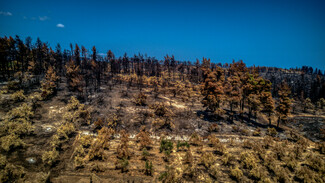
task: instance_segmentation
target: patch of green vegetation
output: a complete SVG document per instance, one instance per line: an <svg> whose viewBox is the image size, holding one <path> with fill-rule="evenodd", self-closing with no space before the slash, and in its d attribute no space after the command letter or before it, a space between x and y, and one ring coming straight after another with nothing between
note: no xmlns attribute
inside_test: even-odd
<svg viewBox="0 0 325 183"><path fill-rule="evenodd" d="M238 181L240 181L243 177L243 172L237 167L233 168L230 168L230 177Z"/></svg>
<svg viewBox="0 0 325 183"><path fill-rule="evenodd" d="M24 95L24 91L22 90L20 90L16 92L11 95L11 99L15 102L20 102L24 101L27 97Z"/></svg>
<svg viewBox="0 0 325 183"><path fill-rule="evenodd" d="M187 143L189 142L184 142L178 141L177 144L177 151L179 151L181 147L185 147L188 148L191 146Z"/></svg>
<svg viewBox="0 0 325 183"><path fill-rule="evenodd" d="M153 175L153 170L154 172L152 162L148 161L146 161L145 164L145 174L151 176Z"/></svg>
<svg viewBox="0 0 325 183"><path fill-rule="evenodd" d="M47 164L51 166L57 161L59 156L59 152L54 148L52 150L48 151L47 150L44 154L43 152L42 159L42 161Z"/></svg>

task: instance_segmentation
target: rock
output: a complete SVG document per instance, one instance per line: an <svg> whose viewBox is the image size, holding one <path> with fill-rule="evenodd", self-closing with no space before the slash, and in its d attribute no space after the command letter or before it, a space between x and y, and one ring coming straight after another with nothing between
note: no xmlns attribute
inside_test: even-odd
<svg viewBox="0 0 325 183"><path fill-rule="evenodd" d="M28 157L27 159L26 157L26 161L30 163L31 164L37 163L35 162L37 161L36 158L32 157Z"/></svg>

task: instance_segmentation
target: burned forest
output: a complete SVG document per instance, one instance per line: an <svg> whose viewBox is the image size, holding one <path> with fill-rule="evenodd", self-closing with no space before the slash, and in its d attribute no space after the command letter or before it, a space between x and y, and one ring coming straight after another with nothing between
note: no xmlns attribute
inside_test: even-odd
<svg viewBox="0 0 325 183"><path fill-rule="evenodd" d="M256 182L260 183L273 182L297 182L316 183L325 182L325 74L322 70L306 66L293 68L282 68L262 66L248 66L241 60L235 60L228 63L217 63L207 58L202 58L195 61L181 61L172 55L166 55L163 60L141 54L117 56L109 49L106 54L100 54L95 47L89 48L76 44L70 44L70 48L64 49L58 43L54 48L39 39L33 41L30 36L23 40L18 36L14 37L2 36L0 42L0 182L191 182Z"/></svg>

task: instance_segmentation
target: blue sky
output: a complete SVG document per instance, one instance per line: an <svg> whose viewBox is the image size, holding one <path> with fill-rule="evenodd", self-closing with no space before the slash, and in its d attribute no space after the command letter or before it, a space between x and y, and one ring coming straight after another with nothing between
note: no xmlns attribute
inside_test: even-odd
<svg viewBox="0 0 325 183"><path fill-rule="evenodd" d="M255 0L241 0L209 1L204 0L196 1L189 0L185 1L154 0L148 1L138 0L130 1L59 1L40 0L36 1L0 0L0 36L13 36L18 35L23 39L27 36L31 36L34 42L38 36L42 41L46 41L54 48L58 42L62 47L68 48L70 42L85 46L89 50L94 44L99 51L105 53L110 49L119 57L125 52L132 55L138 52L161 59L167 54L174 55L177 60L187 60L194 61L198 58L207 57L213 61L223 63L241 59L248 65L256 65L275 66L285 68L307 65L325 70L325 1L321 0Z"/></svg>

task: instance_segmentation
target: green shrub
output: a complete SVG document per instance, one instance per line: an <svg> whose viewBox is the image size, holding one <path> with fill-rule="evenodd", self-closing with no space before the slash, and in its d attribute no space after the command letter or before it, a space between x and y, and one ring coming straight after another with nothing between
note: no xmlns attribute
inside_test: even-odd
<svg viewBox="0 0 325 183"><path fill-rule="evenodd" d="M80 137L79 141L82 146L86 148L90 146L93 140L93 137L90 135L84 135Z"/></svg>
<svg viewBox="0 0 325 183"><path fill-rule="evenodd" d="M278 160L283 160L283 159L286 155L286 148L285 148L283 143L276 143L273 149L273 151L275 154Z"/></svg>
<svg viewBox="0 0 325 183"><path fill-rule="evenodd" d="M88 154L88 159L91 160L95 159L95 158L99 159L104 160L106 157L104 153L103 142L102 144L99 140L95 140L91 146L90 147Z"/></svg>
<svg viewBox="0 0 325 183"><path fill-rule="evenodd" d="M248 140L244 140L243 145L243 147L248 149L252 149L252 148L254 145L252 141Z"/></svg>
<svg viewBox="0 0 325 183"><path fill-rule="evenodd" d="M71 96L70 100L68 102L67 108L69 111L78 109L78 108L80 104L79 100L75 97L73 96Z"/></svg>
<svg viewBox="0 0 325 183"><path fill-rule="evenodd" d="M60 126L57 131L57 135L58 133L59 138L63 138L68 139L71 134L75 132L75 128L73 124L68 122L66 122Z"/></svg>
<svg viewBox="0 0 325 183"><path fill-rule="evenodd" d="M121 159L128 159L130 157L130 153L128 147L129 138L129 134L124 130L123 129L120 133L121 137L120 140L120 144L117 149L117 157Z"/></svg>
<svg viewBox="0 0 325 183"><path fill-rule="evenodd" d="M318 174L311 170L306 166L302 166L295 172L295 176L299 182L310 183L315 183L324 182L324 174Z"/></svg>
<svg viewBox="0 0 325 183"><path fill-rule="evenodd" d="M276 166L275 171L274 173L276 174L276 178L277 182L284 183L288 183L292 182L290 177L289 176L290 174L288 170L279 166Z"/></svg>
<svg viewBox="0 0 325 183"><path fill-rule="evenodd" d="M180 182L182 178L177 172L175 167L171 166L167 166L165 167L166 171L163 172L159 175L158 180L164 182L164 183L175 182Z"/></svg>
<svg viewBox="0 0 325 183"><path fill-rule="evenodd" d="M191 150L192 149L188 149L185 154L184 161L186 164L193 165L193 160L194 162L193 156Z"/></svg>
<svg viewBox="0 0 325 183"><path fill-rule="evenodd" d="M268 128L267 131L267 135L269 135L273 137L276 137L277 136L277 132L275 128Z"/></svg>
<svg viewBox="0 0 325 183"><path fill-rule="evenodd" d="M209 135L208 138L208 143L211 147L218 143L220 143L220 140L218 138L217 139L215 135Z"/></svg>
<svg viewBox="0 0 325 183"><path fill-rule="evenodd" d="M23 182L22 179L25 174L24 168L21 166L15 165L8 163L6 163L4 167L1 169L0 170L0 182Z"/></svg>
<svg viewBox="0 0 325 183"><path fill-rule="evenodd" d="M47 164L51 166L56 162L59 156L59 152L55 149L54 148L50 151L46 151L48 152L43 153L42 157L42 161Z"/></svg>
<svg viewBox="0 0 325 183"><path fill-rule="evenodd" d="M253 136L260 136L261 134L261 129L259 128L255 128L257 129L253 132Z"/></svg>
<svg viewBox="0 0 325 183"><path fill-rule="evenodd" d="M160 143L160 153L164 152L170 154L172 152L173 146L173 142L171 140L163 139L162 139Z"/></svg>
<svg viewBox="0 0 325 183"><path fill-rule="evenodd" d="M218 179L219 176L221 176L220 171L220 169L218 165L217 164L213 164L215 165L210 166L208 170L209 174L211 175L216 179Z"/></svg>
<svg viewBox="0 0 325 183"><path fill-rule="evenodd" d="M294 171L297 166L297 162L295 156L295 154L294 153L290 153L289 156L284 158L284 160L286 167L287 167L292 171Z"/></svg>
<svg viewBox="0 0 325 183"><path fill-rule="evenodd" d="M129 165L129 161L125 158L121 159L119 159L116 164L116 168L119 169L121 169L122 174L123 172L127 172L128 170Z"/></svg>
<svg viewBox="0 0 325 183"><path fill-rule="evenodd" d="M35 114L32 111L32 107L26 103L24 103L18 107L13 109L7 113L6 119L11 120L18 118L24 118L22 119L30 120L30 118Z"/></svg>
<svg viewBox="0 0 325 183"><path fill-rule="evenodd" d="M84 149L82 145L80 145L77 147L76 148L74 152L75 157L74 158L74 165L75 169L83 167L85 164L85 157L84 159L85 154L86 154Z"/></svg>
<svg viewBox="0 0 325 183"><path fill-rule="evenodd" d="M309 166L316 171L320 172L325 173L325 161L324 163L325 159L320 156L313 153L311 153L305 158L307 158L306 161Z"/></svg>
<svg viewBox="0 0 325 183"><path fill-rule="evenodd" d="M304 153L306 151L309 145L309 144L308 140L303 137L300 137L298 141L297 140L297 144L299 144L303 151Z"/></svg>
<svg viewBox="0 0 325 183"><path fill-rule="evenodd" d="M25 145L25 143L20 139L18 135L14 134L9 134L9 135L1 137L0 140L1 144L1 148L6 151L9 151L15 148L20 147Z"/></svg>
<svg viewBox="0 0 325 183"><path fill-rule="evenodd" d="M292 151L294 154L296 159L298 159L302 157L303 151L303 147L300 146L302 145L296 144L295 144L293 148L293 151Z"/></svg>
<svg viewBox="0 0 325 183"><path fill-rule="evenodd" d="M200 161L207 169L211 167L210 166L214 164L216 160L216 157L212 154L214 153L209 152L205 152L201 157Z"/></svg>
<svg viewBox="0 0 325 183"><path fill-rule="evenodd" d="M84 158L79 156L75 156L74 159L74 168L77 169L83 167L84 167L85 163Z"/></svg>
<svg viewBox="0 0 325 183"><path fill-rule="evenodd" d="M15 134L19 136L28 134L32 132L34 128L33 127L31 122L23 118L17 118L9 121L5 121L5 125L4 128L6 133L9 134Z"/></svg>
<svg viewBox="0 0 325 183"><path fill-rule="evenodd" d="M142 153L142 158L143 160L147 160L147 157L150 155L146 148L143 148Z"/></svg>
<svg viewBox="0 0 325 183"><path fill-rule="evenodd" d="M24 96L24 91L22 90L20 90L16 92L11 95L11 99L15 102L21 102L25 100L26 98L25 94Z"/></svg>
<svg viewBox="0 0 325 183"><path fill-rule="evenodd" d="M266 178L267 174L267 173L264 167L259 166L257 167L256 167L249 171L249 177L250 177L255 180L262 180Z"/></svg>
<svg viewBox="0 0 325 183"><path fill-rule="evenodd" d="M181 147L185 147L188 148L191 146L187 143L189 142L184 142L178 141L177 146L177 151L179 151Z"/></svg>
<svg viewBox="0 0 325 183"><path fill-rule="evenodd" d="M243 172L237 167L233 168L230 168L230 177L238 181L240 181L243 177Z"/></svg>
<svg viewBox="0 0 325 183"><path fill-rule="evenodd" d="M222 164L223 163L225 165L232 165L235 161L236 160L235 156L227 152L221 157Z"/></svg>
<svg viewBox="0 0 325 183"><path fill-rule="evenodd" d="M272 137L270 136L265 136L263 140L263 146L267 149L271 147L273 145L274 141Z"/></svg>
<svg viewBox="0 0 325 183"><path fill-rule="evenodd" d="M140 106L144 106L147 105L147 101L145 100L147 100L147 96L142 92L140 92L135 98L135 104Z"/></svg>
<svg viewBox="0 0 325 183"><path fill-rule="evenodd" d="M240 160L242 163L244 168L250 169L250 170L254 168L256 168L257 164L257 160L253 154L248 152L243 152L243 154L242 152L240 156Z"/></svg>
<svg viewBox="0 0 325 183"><path fill-rule="evenodd" d="M153 174L153 167L152 162L148 161L146 161L145 164L145 174L148 175L152 176Z"/></svg>

